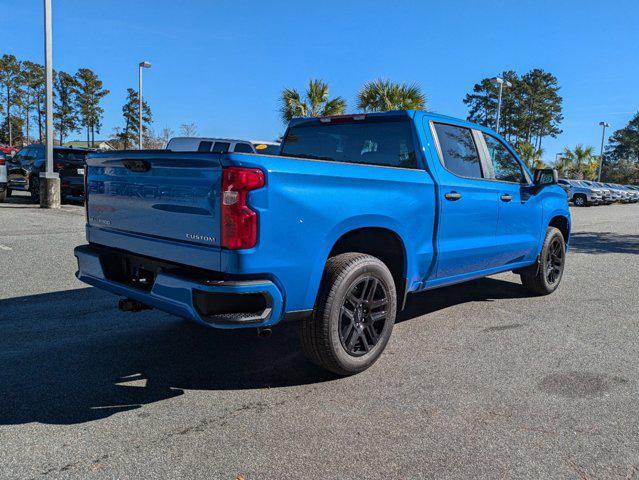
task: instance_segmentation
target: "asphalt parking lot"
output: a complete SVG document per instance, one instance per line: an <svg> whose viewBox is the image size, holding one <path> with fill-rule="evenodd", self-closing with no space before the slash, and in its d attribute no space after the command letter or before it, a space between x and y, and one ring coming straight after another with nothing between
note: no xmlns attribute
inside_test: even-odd
<svg viewBox="0 0 639 480"><path fill-rule="evenodd" d="M296 324L276 329L270 339L259 339L253 331L223 332L202 329L155 310L131 315L117 311L115 297L77 282L72 248L84 242L84 212L81 206L66 205L59 211L44 211L18 197L0 206L0 478L132 478L281 479L314 478L341 479L498 478L635 479L639 477L639 204L572 209L574 234L562 285L552 296L529 298L513 273L412 296L382 359L368 371L350 378L337 378L309 364L298 350Z"/></svg>

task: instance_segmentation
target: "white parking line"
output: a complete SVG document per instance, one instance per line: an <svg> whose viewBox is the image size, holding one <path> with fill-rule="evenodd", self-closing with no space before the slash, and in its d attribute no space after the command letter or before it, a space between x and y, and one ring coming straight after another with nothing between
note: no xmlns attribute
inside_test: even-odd
<svg viewBox="0 0 639 480"><path fill-rule="evenodd" d="M13 248L0 244L0 250L9 251L13 250L11 249Z"/></svg>

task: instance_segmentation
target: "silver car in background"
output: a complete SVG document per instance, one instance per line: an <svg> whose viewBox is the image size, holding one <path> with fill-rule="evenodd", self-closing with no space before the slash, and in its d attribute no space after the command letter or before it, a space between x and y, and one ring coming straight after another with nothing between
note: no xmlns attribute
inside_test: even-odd
<svg viewBox="0 0 639 480"><path fill-rule="evenodd" d="M623 185L617 185L618 187L624 191L627 195L627 203L637 203L639 200L639 192L627 186Z"/></svg>
<svg viewBox="0 0 639 480"><path fill-rule="evenodd" d="M599 182L586 180L582 180L581 182L591 187L591 188L600 190L602 194L602 203L607 205L613 203L619 199L615 199L615 196L610 188L607 187L603 184Z"/></svg>
<svg viewBox="0 0 639 480"><path fill-rule="evenodd" d="M559 179L558 184L567 191L568 200L572 202L576 206L583 206L598 205L603 203L603 193L602 189L592 187L578 180Z"/></svg>
<svg viewBox="0 0 639 480"><path fill-rule="evenodd" d="M625 203L630 203L632 200L632 195L628 190L622 189L619 185L610 183L605 183L604 185L612 190L619 198L618 202Z"/></svg>

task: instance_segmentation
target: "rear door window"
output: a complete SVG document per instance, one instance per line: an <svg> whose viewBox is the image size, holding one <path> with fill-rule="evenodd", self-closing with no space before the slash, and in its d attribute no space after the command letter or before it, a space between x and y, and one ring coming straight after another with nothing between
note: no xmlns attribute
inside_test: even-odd
<svg viewBox="0 0 639 480"><path fill-rule="evenodd" d="M197 152L210 152L213 144L213 142L209 141L201 141L199 144Z"/></svg>
<svg viewBox="0 0 639 480"><path fill-rule="evenodd" d="M481 162L477 148L474 141L471 129L464 127L446 124L434 123L434 127L437 135L443 163L447 169L458 176L472 178L483 178Z"/></svg>
<svg viewBox="0 0 639 480"><path fill-rule="evenodd" d="M228 142L215 142L211 151L215 153L226 153L228 152L230 147L230 143Z"/></svg>
<svg viewBox="0 0 639 480"><path fill-rule="evenodd" d="M253 148L251 145L244 143L237 143L234 148L234 152L241 153L253 153Z"/></svg>

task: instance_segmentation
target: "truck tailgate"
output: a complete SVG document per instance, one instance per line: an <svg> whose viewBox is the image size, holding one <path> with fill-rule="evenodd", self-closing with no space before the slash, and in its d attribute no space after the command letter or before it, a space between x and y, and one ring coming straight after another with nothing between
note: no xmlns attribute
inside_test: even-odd
<svg viewBox="0 0 639 480"><path fill-rule="evenodd" d="M221 166L218 154L204 153L180 153L161 151L126 151L90 155L87 160L87 209L88 235L90 241L152 257L157 257L181 263L195 263L210 269L218 269L220 261L220 208Z"/></svg>

